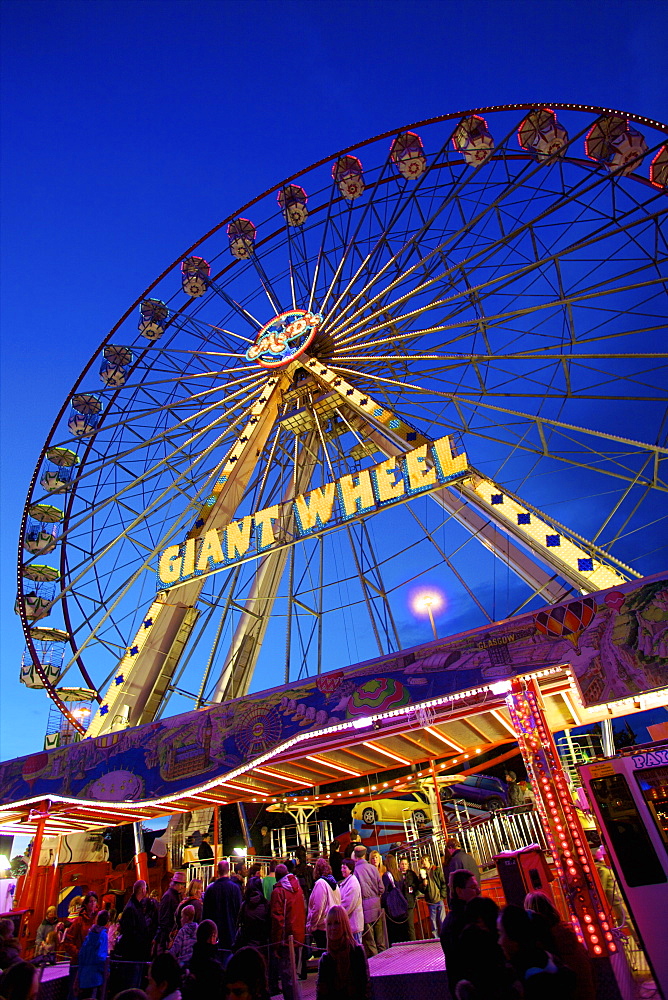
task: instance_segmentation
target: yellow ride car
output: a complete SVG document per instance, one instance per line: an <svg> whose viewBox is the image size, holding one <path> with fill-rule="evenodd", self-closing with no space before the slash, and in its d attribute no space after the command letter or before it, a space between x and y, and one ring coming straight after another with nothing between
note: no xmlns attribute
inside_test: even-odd
<svg viewBox="0 0 668 1000"><path fill-rule="evenodd" d="M412 816L417 825L431 821L432 815L427 795L421 791L417 790L396 798L387 798L357 803L352 810L352 816L353 820L361 821L365 826L371 826L377 823L400 823Z"/></svg>

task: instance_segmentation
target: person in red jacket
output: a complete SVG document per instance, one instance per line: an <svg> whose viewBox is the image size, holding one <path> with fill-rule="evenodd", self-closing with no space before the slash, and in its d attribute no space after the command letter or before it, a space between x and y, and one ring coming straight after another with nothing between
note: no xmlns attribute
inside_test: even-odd
<svg viewBox="0 0 668 1000"><path fill-rule="evenodd" d="M92 891L87 893L83 899L82 905L78 915L72 922L67 930L64 941L64 947L69 956L73 959L77 957L83 941L91 928L95 923L98 906L98 898L96 893Z"/></svg>
<svg viewBox="0 0 668 1000"><path fill-rule="evenodd" d="M294 1000L293 969L290 957L289 938L293 936L295 957L295 969L300 966L301 948L304 941L306 916L305 899L297 877L293 874L288 874L287 867L282 863L275 868L276 883L272 891L270 904L271 924L271 938L280 973L281 985L284 1000Z"/></svg>
<svg viewBox="0 0 668 1000"><path fill-rule="evenodd" d="M98 895L93 891L89 891L83 898L82 905L78 915L70 924L66 932L64 940L64 948L70 958L69 991L69 996L74 997L74 985L78 972L78 955L84 940L90 930L95 923L98 906Z"/></svg>

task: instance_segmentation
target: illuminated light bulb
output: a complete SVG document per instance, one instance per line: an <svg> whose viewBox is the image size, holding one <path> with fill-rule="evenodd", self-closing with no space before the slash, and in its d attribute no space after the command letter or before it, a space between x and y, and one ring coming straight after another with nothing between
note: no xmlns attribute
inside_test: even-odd
<svg viewBox="0 0 668 1000"><path fill-rule="evenodd" d="M615 944L613 943L609 943L608 948L609 952L616 952L617 948Z"/></svg>
<svg viewBox="0 0 668 1000"><path fill-rule="evenodd" d="M602 949L599 945L595 945L594 950L595 954L599 955L602 954Z"/></svg>

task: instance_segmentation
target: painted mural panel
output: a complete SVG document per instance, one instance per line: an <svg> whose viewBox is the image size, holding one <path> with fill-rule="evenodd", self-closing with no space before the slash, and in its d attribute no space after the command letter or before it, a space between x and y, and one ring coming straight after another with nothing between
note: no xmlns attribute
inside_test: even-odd
<svg viewBox="0 0 668 1000"><path fill-rule="evenodd" d="M192 788L225 773L277 747L296 734L463 691L487 683L563 663L571 663L585 705L595 705L668 686L668 577L653 577L513 618L495 625L443 639L230 702L0 764L0 802L7 803L40 796L59 795L106 802L150 800Z"/></svg>

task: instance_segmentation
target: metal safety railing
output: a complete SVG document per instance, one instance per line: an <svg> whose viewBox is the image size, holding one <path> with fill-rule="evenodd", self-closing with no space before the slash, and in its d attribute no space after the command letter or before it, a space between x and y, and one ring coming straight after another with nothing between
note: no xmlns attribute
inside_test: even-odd
<svg viewBox="0 0 668 1000"><path fill-rule="evenodd" d="M567 730L564 736L557 738L556 745L562 765L571 782L572 788L578 788L582 785L578 766L587 763L596 757L602 755L602 744L601 737L596 734L589 734L573 735Z"/></svg>
<svg viewBox="0 0 668 1000"><path fill-rule="evenodd" d="M217 877L213 860L206 863L199 861L185 862L186 876L188 882L192 879L199 879L202 883L204 889ZM245 857L240 857L236 855L229 856L219 855L219 860L227 860L230 865L230 871L234 873L234 866L243 861L248 869L252 864L259 863L262 867L261 876L269 875L269 866L272 860L277 860L266 856L249 855Z"/></svg>
<svg viewBox="0 0 668 1000"><path fill-rule="evenodd" d="M423 857L430 857L434 864L440 864L448 839L454 837L467 852L471 854L482 869L494 867L494 856L504 851L517 850L537 843L544 851L548 849L547 841L538 815L531 805L521 805L498 810L483 816L471 818L468 809L457 810L454 817L449 823L445 834L437 832L421 838L409 837L397 852L398 857L407 857L412 868L416 866Z"/></svg>
<svg viewBox="0 0 668 1000"><path fill-rule="evenodd" d="M318 856L328 856L330 846L334 839L331 821L313 820L302 823L278 828L271 830L271 846L274 857L284 858L295 853L297 847L303 846L309 855Z"/></svg>
<svg viewBox="0 0 668 1000"><path fill-rule="evenodd" d="M481 868L493 867L493 857L504 851L513 851L536 844L547 851L548 845L539 816L531 806L521 805L498 810L488 818L459 825L457 831L461 843L475 858Z"/></svg>

